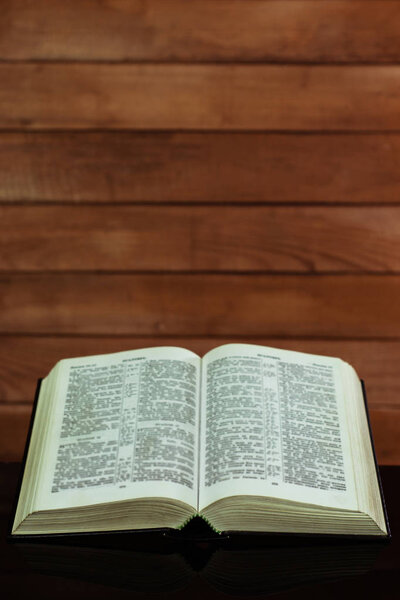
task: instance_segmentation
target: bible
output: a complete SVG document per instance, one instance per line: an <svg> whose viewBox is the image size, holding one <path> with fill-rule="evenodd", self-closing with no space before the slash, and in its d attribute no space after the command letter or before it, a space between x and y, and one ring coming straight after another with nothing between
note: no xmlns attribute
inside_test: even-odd
<svg viewBox="0 0 400 600"><path fill-rule="evenodd" d="M389 535L361 383L354 369L341 359L247 344L228 344L213 349L202 358L183 348L161 347L61 360L41 382L11 534L14 537L129 531L180 530L195 517L205 520L216 533L237 532L356 536L381 538Z"/></svg>

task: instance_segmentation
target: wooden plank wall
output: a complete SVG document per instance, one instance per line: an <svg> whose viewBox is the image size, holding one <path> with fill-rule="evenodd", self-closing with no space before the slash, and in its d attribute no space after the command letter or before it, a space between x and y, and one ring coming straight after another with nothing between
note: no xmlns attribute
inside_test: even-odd
<svg viewBox="0 0 400 600"><path fill-rule="evenodd" d="M238 340L339 356L351 362L366 381L379 462L400 462L400 0L70 0L2 0L0 22L0 459L20 459L36 382L59 358L164 344L182 345L202 354L219 343Z"/></svg>

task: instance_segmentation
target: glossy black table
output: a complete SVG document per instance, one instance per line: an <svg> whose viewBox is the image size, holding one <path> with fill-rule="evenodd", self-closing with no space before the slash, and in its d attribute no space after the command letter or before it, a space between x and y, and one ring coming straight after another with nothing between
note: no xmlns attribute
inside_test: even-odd
<svg viewBox="0 0 400 600"><path fill-rule="evenodd" d="M206 540L206 535L184 541L164 540L161 545L148 540L143 542L125 536L122 544L115 540L94 546L92 540L67 545L40 543L11 544L5 541L20 468L18 464L0 464L0 507L1 527L0 566L1 593L4 598L26 598L31 596L55 599L151 598L227 598L231 596L286 599L305 598L343 599L348 598L400 598L400 544L398 538L400 527L400 467L381 467L381 475L392 534L390 544L326 542L316 544L297 540L293 543L286 540L245 544L246 540L237 544L228 541L225 545Z"/></svg>

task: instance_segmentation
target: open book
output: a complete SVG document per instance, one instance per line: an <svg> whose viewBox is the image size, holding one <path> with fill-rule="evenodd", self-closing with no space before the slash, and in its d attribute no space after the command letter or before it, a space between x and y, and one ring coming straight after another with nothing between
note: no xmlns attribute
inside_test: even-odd
<svg viewBox="0 0 400 600"><path fill-rule="evenodd" d="M388 536L360 381L352 367L339 359L244 344L228 344L212 350L201 358L189 350L173 347L161 347L59 361L42 382L13 526L12 536L182 527L195 515L201 515L217 532L236 531Z"/></svg>

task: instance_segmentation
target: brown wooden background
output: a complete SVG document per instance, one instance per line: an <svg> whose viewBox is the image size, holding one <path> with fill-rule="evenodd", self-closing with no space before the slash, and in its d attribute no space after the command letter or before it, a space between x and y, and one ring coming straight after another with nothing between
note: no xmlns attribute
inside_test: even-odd
<svg viewBox="0 0 400 600"><path fill-rule="evenodd" d="M340 356L353 364L366 382L379 462L400 462L400 0L114 0L100 1L2 0L0 16L0 459L20 459L37 377L45 375L59 358L163 344L182 345L201 353L220 343L239 340Z"/></svg>

